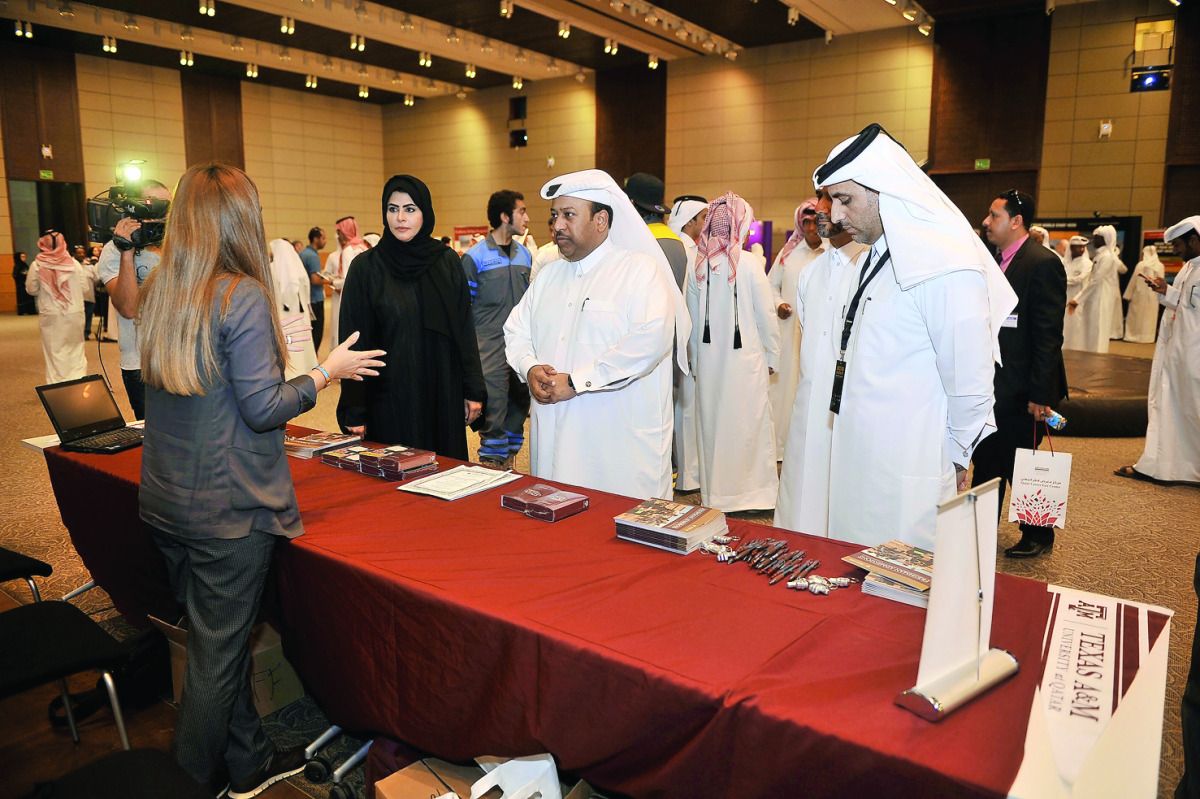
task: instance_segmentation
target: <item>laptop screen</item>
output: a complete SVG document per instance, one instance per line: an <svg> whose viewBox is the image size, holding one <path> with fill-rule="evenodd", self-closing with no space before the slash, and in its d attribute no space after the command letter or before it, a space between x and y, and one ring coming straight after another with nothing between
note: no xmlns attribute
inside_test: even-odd
<svg viewBox="0 0 1200 799"><path fill-rule="evenodd" d="M90 375L80 379L38 387L37 391L61 439L66 442L125 426L125 421L108 387L100 375Z"/></svg>

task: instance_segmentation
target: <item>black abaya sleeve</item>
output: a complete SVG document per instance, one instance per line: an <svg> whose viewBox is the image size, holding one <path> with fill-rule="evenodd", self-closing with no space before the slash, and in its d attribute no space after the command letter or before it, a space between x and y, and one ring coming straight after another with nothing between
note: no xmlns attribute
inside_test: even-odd
<svg viewBox="0 0 1200 799"><path fill-rule="evenodd" d="M463 375L463 397L468 400L486 404L487 394L474 323L469 292L459 256L453 250L449 250L445 259L448 267L447 271L455 303L453 310L453 320L456 325L455 337L462 363Z"/></svg>
<svg viewBox="0 0 1200 799"><path fill-rule="evenodd" d="M354 258L354 269L349 271L343 286L339 316L338 341L345 341L355 331L360 332L360 338L354 346L355 350L387 349L379 344L379 332L375 329L372 309L373 281L377 270L369 251ZM366 416L366 391L363 381L343 380L336 415L339 426L344 433L350 427L364 426Z"/></svg>

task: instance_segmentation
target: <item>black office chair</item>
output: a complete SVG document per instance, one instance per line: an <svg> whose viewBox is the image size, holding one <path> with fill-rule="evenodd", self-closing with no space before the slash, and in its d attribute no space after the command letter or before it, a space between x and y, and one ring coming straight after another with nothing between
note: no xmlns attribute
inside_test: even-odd
<svg viewBox="0 0 1200 799"><path fill-rule="evenodd" d="M130 746L111 671L128 657L119 643L83 611L65 601L41 601L33 576L50 576L53 567L44 562L0 547L0 582L23 579L29 584L35 601L0 614L0 700L53 681L58 681L73 739L78 744L79 737L71 707L66 681L67 676L93 669L100 670L106 687L122 747L129 751Z"/></svg>

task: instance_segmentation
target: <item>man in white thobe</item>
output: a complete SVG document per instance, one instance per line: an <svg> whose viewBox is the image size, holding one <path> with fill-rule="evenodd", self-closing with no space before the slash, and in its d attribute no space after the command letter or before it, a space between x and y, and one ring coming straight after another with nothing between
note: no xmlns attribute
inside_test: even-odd
<svg viewBox="0 0 1200 799"><path fill-rule="evenodd" d="M775 526L827 537L829 526L829 470L835 416L829 409L829 398L832 391L845 298L859 273L858 267L868 247L857 242L830 218L832 200L823 188L818 194L816 217L819 234L831 245L800 274L794 298L796 320L803 330L800 347L799 382L795 396L780 481L780 489L774 520Z"/></svg>
<svg viewBox="0 0 1200 799"><path fill-rule="evenodd" d="M1064 349L1085 350L1088 344L1082 313L1079 312L1077 298L1091 282L1092 262L1087 250L1088 241L1084 236L1073 236L1067 241L1068 249L1063 263L1067 274L1067 294L1068 298L1067 309L1064 321Z"/></svg>
<svg viewBox="0 0 1200 799"><path fill-rule="evenodd" d="M1163 239L1174 243L1175 249L1185 262L1170 286L1162 276L1152 279L1164 311L1153 361L1148 399L1148 426L1144 452L1134 466L1118 470L1120 476L1147 477L1164 481L1200 482L1200 216L1191 216L1167 229Z"/></svg>
<svg viewBox="0 0 1200 799"><path fill-rule="evenodd" d="M769 380L769 396L776 437L776 460L783 461L794 396L800 377L800 365L801 329L793 308L800 274L825 250L825 244L817 230L816 211L816 198L804 201L795 211L795 230L780 252L768 276L773 291L780 336L780 354L779 365Z"/></svg>
<svg viewBox="0 0 1200 799"><path fill-rule="evenodd" d="M370 248L360 234L355 217L349 216L336 221L336 230L338 248L326 260L323 274L329 280L333 290L330 311L331 351L339 345L340 304L341 293L354 258Z"/></svg>
<svg viewBox="0 0 1200 799"><path fill-rule="evenodd" d="M833 201L831 215L857 242L872 245L846 296L834 299L847 301L838 346L844 379L836 379L828 401L835 414L829 460L829 537L870 545L898 539L923 548L933 549L938 504L966 486L968 465L977 442L996 429L992 415L994 364L999 358L998 331L1017 299L992 255L957 208L919 168L906 151L877 124L836 147L813 177L816 188L826 187Z"/></svg>
<svg viewBox="0 0 1200 799"><path fill-rule="evenodd" d="M45 365L45 383L57 383L84 377L88 371L84 347L84 308L82 299L84 282L90 279L85 268L68 253L63 234L49 229L38 240L39 254L34 260L25 278L25 290L36 299Z"/></svg>
<svg viewBox="0 0 1200 799"><path fill-rule="evenodd" d="M1124 333L1124 311L1119 283L1119 275L1127 274L1128 268L1120 258L1118 249L1116 245L1117 235L1115 227L1111 225L1096 227L1093 233L1093 263L1105 261L1104 265L1094 266L1094 270L1103 275L1105 284L1103 289L1104 295L1109 306L1109 340L1122 340Z"/></svg>
<svg viewBox="0 0 1200 799"><path fill-rule="evenodd" d="M1104 250L1099 250L1091 260L1090 274L1083 281L1079 291L1070 297L1071 286L1068 282L1068 316L1078 317L1074 325L1069 325L1067 330L1071 335L1070 342L1064 341L1064 348L1101 353L1108 353L1112 319L1111 284L1115 279L1116 271L1115 258L1107 258ZM1072 244L1073 253L1076 245Z"/></svg>
<svg viewBox="0 0 1200 799"><path fill-rule="evenodd" d="M1129 304L1125 324L1125 341L1139 343L1151 343L1155 342L1159 307L1158 296L1151 281L1155 278L1164 277L1165 271L1163 265L1158 257L1156 245L1149 245L1143 248L1142 258L1136 266L1123 296Z"/></svg>
<svg viewBox="0 0 1200 799"><path fill-rule="evenodd" d="M672 354L675 339L687 341L689 326L683 300L661 248L628 199L607 172L586 170L558 177L542 187L541 196L551 201L552 230L561 257L545 266L510 315L504 327L507 361L529 386L534 403L531 409L531 463L534 476L641 498L671 498ZM686 350L679 348L680 367L686 371Z"/></svg>
<svg viewBox="0 0 1200 799"><path fill-rule="evenodd" d="M271 260L271 270L274 281L277 318L282 322L297 315L302 315L308 324L312 325L313 315L310 303L312 285L307 271L292 243L285 239L275 239L268 243ZM318 364L314 341L310 331L306 340L295 342L295 349L289 346L288 361L284 371L285 379L290 379L314 369Z"/></svg>
<svg viewBox="0 0 1200 799"><path fill-rule="evenodd" d="M778 491L774 430L768 400L768 375L779 365L779 334L771 290L760 260L741 249L753 221L753 209L738 195L728 192L710 205L708 218L697 242L698 257L696 267L687 275L687 307L693 321L691 343L696 384L699 431L700 488L703 505L727 512L774 507Z"/></svg>
<svg viewBox="0 0 1200 799"><path fill-rule="evenodd" d="M696 412L696 391L694 374L685 374L677 368L674 377L676 384L674 411L674 435L673 442L676 474L675 489L680 492L694 492L700 489L698 424ZM697 258L695 238L703 228L708 212L708 200L692 195L685 195L675 199L667 226L677 234L683 243L687 257L687 273L695 269ZM689 352L689 363L694 362L694 353ZM685 342L683 346L690 346L690 342Z"/></svg>

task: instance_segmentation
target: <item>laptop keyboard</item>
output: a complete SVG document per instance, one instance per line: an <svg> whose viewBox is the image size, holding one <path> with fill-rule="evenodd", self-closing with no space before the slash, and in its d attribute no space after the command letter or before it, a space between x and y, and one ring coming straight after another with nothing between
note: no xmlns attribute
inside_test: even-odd
<svg viewBox="0 0 1200 799"><path fill-rule="evenodd" d="M76 446L85 446L99 448L107 448L133 442L141 441L143 437L143 430L136 428L125 427L84 438L71 443Z"/></svg>

